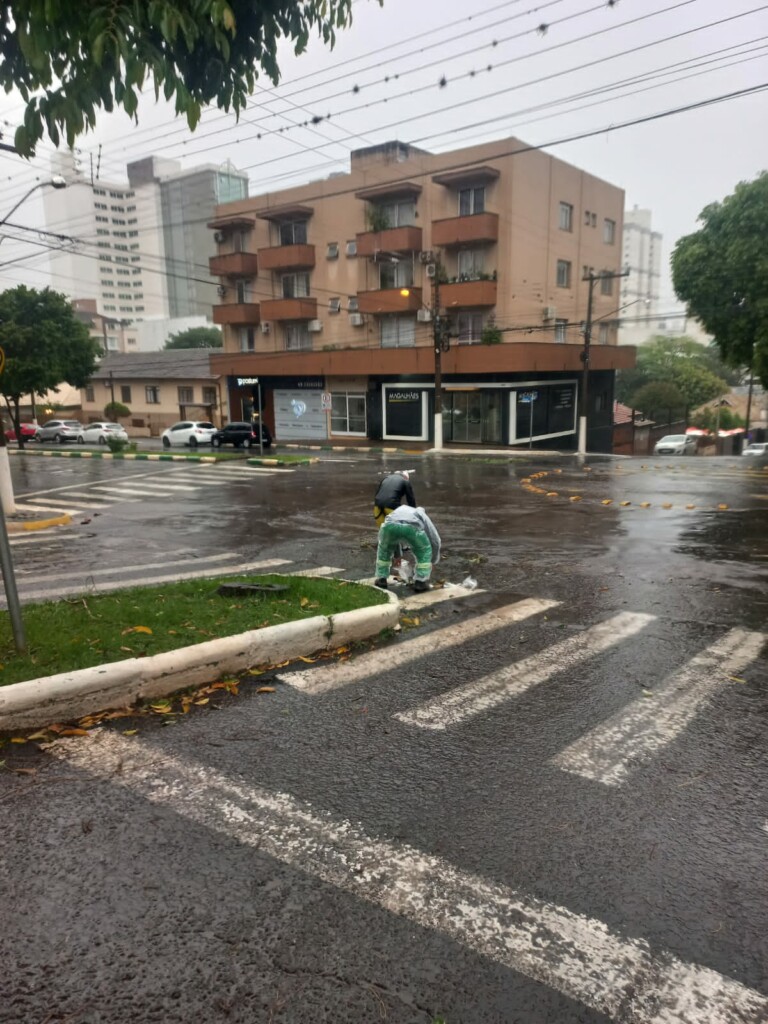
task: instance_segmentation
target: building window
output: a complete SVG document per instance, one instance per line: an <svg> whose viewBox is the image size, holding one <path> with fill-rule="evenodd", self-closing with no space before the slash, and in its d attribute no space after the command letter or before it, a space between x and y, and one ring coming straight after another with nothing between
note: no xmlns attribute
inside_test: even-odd
<svg viewBox="0 0 768 1024"><path fill-rule="evenodd" d="M571 288L571 277L572 265L570 261L562 260L558 260L557 265L556 282L558 287L565 288Z"/></svg>
<svg viewBox="0 0 768 1024"><path fill-rule="evenodd" d="M357 245L356 240L349 240L346 244L345 252L347 257L355 257L357 254Z"/></svg>
<svg viewBox="0 0 768 1024"><path fill-rule="evenodd" d="M299 221L288 221L281 223L279 227L280 241L280 245L283 246L307 243L307 220Z"/></svg>
<svg viewBox="0 0 768 1024"><path fill-rule="evenodd" d="M458 207L460 216L464 216L482 213L485 209L485 187L473 187L459 190L458 197Z"/></svg>
<svg viewBox="0 0 768 1024"><path fill-rule="evenodd" d="M411 347L415 346L415 320L404 316L382 316L381 321L381 348Z"/></svg>
<svg viewBox="0 0 768 1024"><path fill-rule="evenodd" d="M590 226L591 218L591 214L589 210L585 211L584 220L585 226Z"/></svg>
<svg viewBox="0 0 768 1024"><path fill-rule="evenodd" d="M555 324L555 337L554 339L556 343L565 343L566 341L567 319L556 319Z"/></svg>
<svg viewBox="0 0 768 1024"><path fill-rule="evenodd" d="M87 385L85 389L85 398L86 402L94 403L95 399L95 393L93 385Z"/></svg>
<svg viewBox="0 0 768 1024"><path fill-rule="evenodd" d="M456 316L454 324L454 329L459 343L469 344L474 342L478 342L482 339L483 325L483 317L482 313L476 312L459 312Z"/></svg>
<svg viewBox="0 0 768 1024"><path fill-rule="evenodd" d="M332 394L331 425L331 433L336 434L349 434L366 436L366 397L364 393L352 393L345 392Z"/></svg>
<svg viewBox="0 0 768 1024"><path fill-rule="evenodd" d="M160 390L159 386L145 386L145 398L146 404L160 404Z"/></svg>
<svg viewBox="0 0 768 1024"><path fill-rule="evenodd" d="M190 404L194 402L194 388L187 386L180 386L177 388L178 398L178 404Z"/></svg>
<svg viewBox="0 0 768 1024"><path fill-rule="evenodd" d="M330 260L338 259L339 253L339 244L336 242L332 242L327 244L326 258Z"/></svg>
<svg viewBox="0 0 768 1024"><path fill-rule="evenodd" d="M282 292L283 298L297 298L310 296L310 275L306 272L287 274L282 276Z"/></svg>
<svg viewBox="0 0 768 1024"><path fill-rule="evenodd" d="M240 329L240 352L255 352L255 333L253 327L245 327Z"/></svg>
<svg viewBox="0 0 768 1024"><path fill-rule="evenodd" d="M333 314L338 314L341 310L341 297L333 297L329 299L329 312Z"/></svg>
<svg viewBox="0 0 768 1024"><path fill-rule="evenodd" d="M202 400L204 405L216 408L217 406L217 388L210 386L206 386L202 388Z"/></svg>
<svg viewBox="0 0 768 1024"><path fill-rule="evenodd" d="M609 344L610 338L610 325L606 324L599 324L598 341L599 344Z"/></svg>
<svg viewBox="0 0 768 1024"><path fill-rule="evenodd" d="M349 312L358 312L359 308L359 301L357 296L349 296L347 308Z"/></svg>
<svg viewBox="0 0 768 1024"><path fill-rule="evenodd" d="M312 344L307 322L303 321L288 322L283 325L285 344L285 351L311 350Z"/></svg>
<svg viewBox="0 0 768 1024"><path fill-rule="evenodd" d="M605 276L601 275L601 295L609 296L613 294L613 278L609 276Z"/></svg>
<svg viewBox="0 0 768 1024"><path fill-rule="evenodd" d="M416 205L414 200L405 200L390 203L376 204L375 208L375 215L384 228L392 228L415 225L416 216Z"/></svg>
<svg viewBox="0 0 768 1024"><path fill-rule="evenodd" d="M565 202L561 201L559 205L559 229L570 232L573 230L573 205Z"/></svg>
<svg viewBox="0 0 768 1024"><path fill-rule="evenodd" d="M406 288L413 285L413 264L409 261L394 263L383 263L379 265L379 285L380 289L391 289Z"/></svg>
<svg viewBox="0 0 768 1024"><path fill-rule="evenodd" d="M483 249L465 249L458 252L458 275L460 281L470 281L479 280L484 271L485 253Z"/></svg>
<svg viewBox="0 0 768 1024"><path fill-rule="evenodd" d="M612 245L615 243L616 226L616 222L613 220L605 218L604 221L604 243Z"/></svg>
<svg viewBox="0 0 768 1024"><path fill-rule="evenodd" d="M597 217L596 213L591 213L590 218L590 226L594 228L597 224Z"/></svg>

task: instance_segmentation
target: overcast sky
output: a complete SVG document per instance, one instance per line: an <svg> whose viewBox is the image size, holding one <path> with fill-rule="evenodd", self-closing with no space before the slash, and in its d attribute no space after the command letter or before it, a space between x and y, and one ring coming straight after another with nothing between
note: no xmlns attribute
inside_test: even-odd
<svg viewBox="0 0 768 1024"><path fill-rule="evenodd" d="M152 153L180 160L184 166L229 160L249 173L251 195L348 170L350 150L396 138L436 152L511 136L548 148L552 153L625 189L627 205L651 208L654 228L664 233L664 264L677 238L695 229L699 210L768 167L768 91L613 131L611 126L768 83L768 5L752 0L599 0L389 0L356 0L352 27L340 34L333 53L313 41L307 53L295 58L288 46L281 47L283 80L276 90L264 79L240 121L211 108L193 134L166 103L156 104L150 92L141 102L138 127L123 114L101 115L96 132L80 138L77 154L85 171L100 161L101 178L125 180L125 162ZM49 276L45 253L4 268L5 261L33 253L28 244L6 238L0 251L0 288L24 282L72 292L74 283ZM53 146L45 144L31 165L9 154L0 154L0 218L35 180L45 178ZM19 96L0 98L0 120L9 139L23 112ZM12 219L20 224L41 224L41 203L33 196ZM557 143L576 134L598 131L592 138ZM300 127L313 115L324 119L314 127Z"/></svg>

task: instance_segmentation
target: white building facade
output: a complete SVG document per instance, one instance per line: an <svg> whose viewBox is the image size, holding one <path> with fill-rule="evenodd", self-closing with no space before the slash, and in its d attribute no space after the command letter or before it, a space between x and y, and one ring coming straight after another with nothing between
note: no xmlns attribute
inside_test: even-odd
<svg viewBox="0 0 768 1024"><path fill-rule="evenodd" d="M629 270L629 276L623 279L620 294L622 309L620 315L619 344L637 345L659 332L657 328L661 282L661 264L662 234L652 230L652 211L635 207L631 210L625 211L622 243L623 249L622 256L624 268Z"/></svg>

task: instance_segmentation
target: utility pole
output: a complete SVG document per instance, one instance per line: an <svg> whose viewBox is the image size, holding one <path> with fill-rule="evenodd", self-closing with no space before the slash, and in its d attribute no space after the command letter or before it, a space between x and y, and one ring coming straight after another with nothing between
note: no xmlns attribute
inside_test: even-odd
<svg viewBox="0 0 768 1024"><path fill-rule="evenodd" d="M433 302L432 306L433 326L434 361L434 450L442 450L443 446L442 385L442 354L449 351L450 345L449 322L447 317L440 316L440 281L442 270L442 265L438 257L428 252L429 260L435 267L432 289Z"/></svg>
<svg viewBox="0 0 768 1024"><path fill-rule="evenodd" d="M591 268L588 274L581 279L588 283L588 293L587 316L584 328L584 345L581 358L583 364L581 385L579 399L578 454L585 455L587 450L587 429L590 352L593 321L593 304L594 286L597 281L610 280L626 277L630 274L629 268L622 272L607 272L603 271L597 274Z"/></svg>
<svg viewBox="0 0 768 1024"><path fill-rule="evenodd" d="M109 374L109 383L111 395L111 403L114 407L115 402L114 387L113 377L113 373L110 369Z"/></svg>

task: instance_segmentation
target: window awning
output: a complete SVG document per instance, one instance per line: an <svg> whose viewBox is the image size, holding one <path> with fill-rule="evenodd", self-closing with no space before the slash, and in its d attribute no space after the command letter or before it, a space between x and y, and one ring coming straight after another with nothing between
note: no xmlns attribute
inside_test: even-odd
<svg viewBox="0 0 768 1024"><path fill-rule="evenodd" d="M500 178L500 171L488 165L469 167L432 176L432 182L451 188L455 188L464 185L484 184Z"/></svg>
<svg viewBox="0 0 768 1024"><path fill-rule="evenodd" d="M207 224L208 229L224 231L229 230L250 229L255 226L255 218L246 216L235 216L233 217L226 217L216 218Z"/></svg>
<svg viewBox="0 0 768 1024"><path fill-rule="evenodd" d="M264 208L256 212L256 217L260 219L275 222L279 222L294 219L305 219L311 217L314 212L313 208L308 206L296 203L294 204L286 204L279 206Z"/></svg>
<svg viewBox="0 0 768 1024"><path fill-rule="evenodd" d="M422 193L422 186L416 182L406 181L399 181L386 183L361 190L355 193L356 198L372 202L381 199L416 198Z"/></svg>

